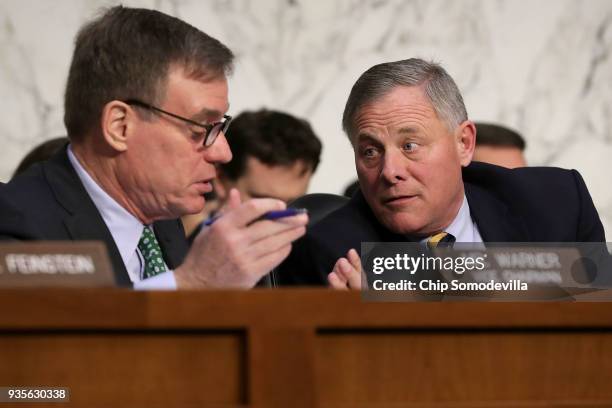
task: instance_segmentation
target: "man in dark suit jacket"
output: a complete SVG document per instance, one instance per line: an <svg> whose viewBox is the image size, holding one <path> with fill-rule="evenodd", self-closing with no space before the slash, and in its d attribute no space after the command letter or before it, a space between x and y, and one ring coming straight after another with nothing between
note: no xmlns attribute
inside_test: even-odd
<svg viewBox="0 0 612 408"><path fill-rule="evenodd" d="M290 257L278 268L277 277L281 284L328 284L337 289L357 288L361 287L361 265L358 253L362 242L428 241L434 237L444 236L460 242L554 242L605 241L603 228L583 180L577 172L551 168L528 168L512 170L476 162L471 164L477 131L474 123L468 120L463 100L455 83L442 67L418 58L376 65L364 73L353 87L344 112L343 126L353 146L361 190L345 205L311 227L306 236L296 243Z"/></svg>
<svg viewBox="0 0 612 408"><path fill-rule="evenodd" d="M512 170L474 161L463 172L465 192L472 216L484 242L605 242L604 230L581 176L575 171L552 168L524 168ZM353 248L359 250L362 242L391 242L418 241L420 237L412 237L395 233L380 224L359 190L348 203L313 225L304 237L295 243L293 251L276 272L278 281L285 285L322 285L328 283L328 276L339 258L343 257Z"/></svg>
<svg viewBox="0 0 612 408"><path fill-rule="evenodd" d="M289 254L292 241L303 234L307 216L289 217L282 222L264 221L252 223L267 212L286 208L281 200L261 199L242 202L237 191L231 192L227 211L221 219L197 237L191 251L187 252L183 229L178 218L184 214L200 212L204 206L204 194L211 191L211 181L216 175L215 165L232 159L224 134L232 118L224 114L228 108L227 75L232 68L233 54L223 44L184 22L156 11L117 6L83 27L77 37L65 95L65 121L70 144L46 163L37 165L0 188L0 238L28 240L100 240L106 243L120 285L151 288L250 287Z"/></svg>
<svg viewBox="0 0 612 408"><path fill-rule="evenodd" d="M0 195L0 208L2 208L1 233L3 237L24 240L102 240L106 245L115 275L116 283L121 286L131 285L126 268L116 244L107 226L69 161L65 147L48 161L33 166L14 183L9 183ZM152 226L163 253L164 260L169 268L174 269L180 265L187 252L186 242L183 238L183 229L178 219L155 221Z"/></svg>

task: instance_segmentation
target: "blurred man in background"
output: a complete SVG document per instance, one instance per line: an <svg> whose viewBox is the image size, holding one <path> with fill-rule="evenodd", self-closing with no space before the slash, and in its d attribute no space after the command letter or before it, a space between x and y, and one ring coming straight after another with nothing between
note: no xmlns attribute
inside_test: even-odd
<svg viewBox="0 0 612 408"><path fill-rule="evenodd" d="M189 215L182 218L187 236L191 242L200 230L202 221L215 214L228 202L230 189L238 190L243 200L254 198L274 198L287 203L305 194L311 178L318 166L322 148L322 144L307 121L283 112L263 109L264 110L243 112L234 119L226 135L227 140L233 155L232 161L217 165L218 176L213 182L216 198L213 202L214 208L209 208L209 212Z"/></svg>
<svg viewBox="0 0 612 408"><path fill-rule="evenodd" d="M69 139L66 137L59 137L47 140L39 144L27 153L18 165L13 174L12 178L26 171L31 166L36 163L48 160L50 158L69 143Z"/></svg>
<svg viewBox="0 0 612 408"><path fill-rule="evenodd" d="M524 151L526 147L525 141L521 135L515 131L501 125L485 123L476 123L477 134L476 139L476 145L473 158L474 161L479 161L493 164L509 168L525 167L527 164L524 155Z"/></svg>

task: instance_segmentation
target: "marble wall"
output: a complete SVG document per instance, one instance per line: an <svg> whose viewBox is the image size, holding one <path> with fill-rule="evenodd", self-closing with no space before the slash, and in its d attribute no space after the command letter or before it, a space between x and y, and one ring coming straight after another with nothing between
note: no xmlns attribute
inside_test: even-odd
<svg viewBox="0 0 612 408"><path fill-rule="evenodd" d="M131 0L125 5L154 8L178 16L226 43L238 55L237 67L230 84L231 113L263 107L282 109L309 119L325 144L321 166L311 185L311 192L339 192L355 175L351 149L339 126L346 97L355 79L374 63L416 56L437 60L443 64L461 87L471 119L504 123L520 131L528 141L527 157L531 165L549 165L577 169L583 174L610 236L612 232L612 190L608 178L612 170L612 0L355 0L317 1L293 0ZM6 181L25 151L44 139L65 133L62 122L62 96L74 35L80 25L100 8L117 2L98 0L0 0L0 89L2 108L0 112L0 180Z"/></svg>

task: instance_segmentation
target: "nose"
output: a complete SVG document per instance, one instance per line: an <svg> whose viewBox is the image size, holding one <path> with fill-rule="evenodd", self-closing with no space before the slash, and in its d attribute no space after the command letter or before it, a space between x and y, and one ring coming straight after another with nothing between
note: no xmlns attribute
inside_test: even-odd
<svg viewBox="0 0 612 408"><path fill-rule="evenodd" d="M224 132L220 132L213 144L204 149L204 156L206 161L210 163L228 163L232 158L232 153L226 138Z"/></svg>
<svg viewBox="0 0 612 408"><path fill-rule="evenodd" d="M407 158L400 152L391 150L385 151L381 172L382 178L391 184L395 184L401 181L405 181L408 177L407 162Z"/></svg>

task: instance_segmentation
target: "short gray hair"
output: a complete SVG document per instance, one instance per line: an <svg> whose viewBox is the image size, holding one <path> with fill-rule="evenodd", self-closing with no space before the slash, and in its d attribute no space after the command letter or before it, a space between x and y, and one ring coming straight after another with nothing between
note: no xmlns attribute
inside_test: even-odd
<svg viewBox="0 0 612 408"><path fill-rule="evenodd" d="M423 86L423 90L430 101L438 117L445 122L450 131L467 119L467 112L460 92L452 77L439 64L416 58L409 59L375 65L362 74L352 88L344 110L342 122L343 129L350 138L353 131L353 121L356 114L364 105L384 96L397 86Z"/></svg>

